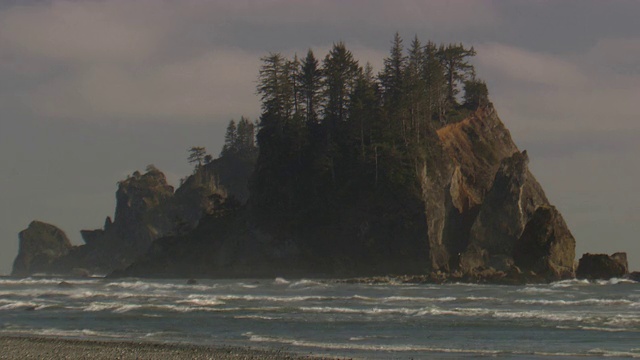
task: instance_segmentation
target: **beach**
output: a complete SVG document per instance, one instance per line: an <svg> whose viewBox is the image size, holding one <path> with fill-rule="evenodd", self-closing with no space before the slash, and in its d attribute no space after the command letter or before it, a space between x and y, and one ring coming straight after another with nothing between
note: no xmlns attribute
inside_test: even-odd
<svg viewBox="0 0 640 360"><path fill-rule="evenodd" d="M204 346L143 342L79 340L21 336L22 337L0 336L0 359L139 359L207 359L226 360L255 359L278 360L317 359L324 359L320 356L295 354L279 350L265 350L246 347Z"/></svg>

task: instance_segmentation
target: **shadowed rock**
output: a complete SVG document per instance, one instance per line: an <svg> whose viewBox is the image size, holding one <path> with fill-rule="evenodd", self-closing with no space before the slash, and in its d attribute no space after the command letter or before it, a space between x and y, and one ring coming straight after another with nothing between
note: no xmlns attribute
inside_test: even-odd
<svg viewBox="0 0 640 360"><path fill-rule="evenodd" d="M14 262L12 275L17 276L27 276L34 273L56 271L56 261L60 258L68 254L72 249L72 245L64 232L55 226L39 221L34 221L29 224L28 228L19 233L19 252Z"/></svg>
<svg viewBox="0 0 640 360"><path fill-rule="evenodd" d="M550 281L574 277L575 240L561 215L555 207L547 205L539 206L527 224L519 240L515 243L514 254L515 265L523 270L532 271L538 275Z"/></svg>
<svg viewBox="0 0 640 360"><path fill-rule="evenodd" d="M627 274L628 265L626 261L626 253L617 253L611 256L604 254L592 254L586 253L580 259L576 273L576 277L581 279L598 280L607 280L613 278L621 278Z"/></svg>

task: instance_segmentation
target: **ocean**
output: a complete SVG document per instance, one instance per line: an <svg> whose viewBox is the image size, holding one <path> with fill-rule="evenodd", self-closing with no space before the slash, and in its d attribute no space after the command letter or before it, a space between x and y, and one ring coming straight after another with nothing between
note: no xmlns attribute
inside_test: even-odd
<svg viewBox="0 0 640 360"><path fill-rule="evenodd" d="M552 358L595 357L640 358L640 283L617 279L595 282L572 280L543 285L510 286L467 284L349 284L326 280L298 280L278 278L267 280L198 280L197 284L189 285L183 280L30 278L24 279L1 278L0 283L0 335L31 335L77 339L122 340L275 348L304 354L309 353L358 358L386 359L459 358L467 357Z"/></svg>

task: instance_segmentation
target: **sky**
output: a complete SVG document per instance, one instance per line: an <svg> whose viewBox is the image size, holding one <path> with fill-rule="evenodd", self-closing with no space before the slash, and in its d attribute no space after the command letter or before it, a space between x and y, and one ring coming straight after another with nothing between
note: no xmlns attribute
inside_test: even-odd
<svg viewBox="0 0 640 360"><path fill-rule="evenodd" d="M58 1L0 0L0 274L8 274L18 250L18 233L35 219L55 224L66 232L74 244L81 244L79 230L100 228L115 209L116 181L152 163L165 172L173 186L191 171L186 159L189 146L204 146L215 156L221 149L227 121L245 116L255 120L261 111L255 89L260 57L272 52L304 55L309 47L322 58L334 42L343 41L361 63L370 62L379 70L396 31L409 43L415 34L423 41L463 43L476 49L477 55L472 61L479 77L488 83L490 98L520 149L528 150L531 170L544 188L551 203L560 210L577 241L577 259L583 253L627 251L631 269L640 270L640 217L637 181L640 177L640 27L637 20L640 1L559 0L555 1L379 0L236 0L232 1L160 0Z"/></svg>

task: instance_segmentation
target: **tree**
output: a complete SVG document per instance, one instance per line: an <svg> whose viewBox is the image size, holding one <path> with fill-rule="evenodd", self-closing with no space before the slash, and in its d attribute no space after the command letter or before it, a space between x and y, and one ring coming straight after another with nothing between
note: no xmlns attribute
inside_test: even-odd
<svg viewBox="0 0 640 360"><path fill-rule="evenodd" d="M188 158L188 162L191 164L195 163L196 165L196 169L202 166L202 164L206 155L206 149L203 147L195 147L195 146L188 149L189 154Z"/></svg>
<svg viewBox="0 0 640 360"><path fill-rule="evenodd" d="M464 83L464 89L465 93L464 95L465 107L473 109L487 105L489 103L488 94L488 90L485 82L474 78L469 80Z"/></svg>
<svg viewBox="0 0 640 360"><path fill-rule="evenodd" d="M232 118L229 123L227 127L225 137L225 142L221 154L223 156L231 152L235 152L237 150L236 148L238 135L235 122Z"/></svg>
<svg viewBox="0 0 640 360"><path fill-rule="evenodd" d="M437 46L433 42L429 41L424 49L424 69L423 74L426 87L426 96L427 106L430 117L435 116L441 123L444 122L444 117L446 109L447 91L447 84L445 74L445 70L439 58Z"/></svg>
<svg viewBox="0 0 640 360"><path fill-rule="evenodd" d="M450 105L455 105L457 102L455 97L459 92L457 85L458 83L462 83L475 75L475 68L468 62L468 58L477 55L473 47L467 49L461 44L450 44L446 46L441 45L438 51L438 56L446 74L446 79L448 88L447 99Z"/></svg>
<svg viewBox="0 0 640 360"><path fill-rule="evenodd" d="M398 108L402 95L403 72L406 62L406 57L403 53L403 41L398 32L395 33L389 57L384 59L384 68L380 76L380 80L384 94L385 106L389 106L393 108Z"/></svg>
<svg viewBox="0 0 640 360"><path fill-rule="evenodd" d="M306 58L302 61L301 68L299 75L300 90L305 112L305 119L308 124L313 124L318 122L317 112L320 102L320 93L322 76L318 61L315 57L313 51L309 48Z"/></svg>
<svg viewBox="0 0 640 360"><path fill-rule="evenodd" d="M409 115L409 125L411 134L416 141L420 141L421 134L421 130L427 117L426 115L427 111L426 81L423 75L425 68L425 54L421 44L416 34L410 46L408 59L406 68L404 72L404 91L408 105Z"/></svg>
<svg viewBox="0 0 640 360"><path fill-rule="evenodd" d="M269 55L261 58L263 63L259 71L259 77L257 91L261 96L263 112L275 114L281 116L288 116L291 112L291 98L292 98L289 74L289 65L287 60L279 53L270 53Z"/></svg>
<svg viewBox="0 0 640 360"><path fill-rule="evenodd" d="M235 146L239 152L252 152L256 150L255 145L255 129L254 124L245 117L241 117L237 127L236 146Z"/></svg>
<svg viewBox="0 0 640 360"><path fill-rule="evenodd" d="M325 120L331 132L335 131L338 124L346 120L348 115L350 95L353 90L358 70L358 63L353 57L352 53L348 50L343 42L337 42L333 47L329 53L325 58L323 63L324 83L324 96L325 98L324 111Z"/></svg>

